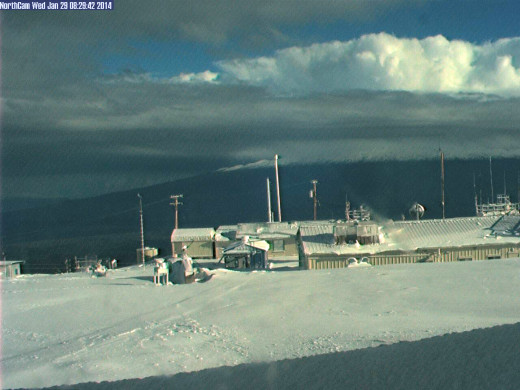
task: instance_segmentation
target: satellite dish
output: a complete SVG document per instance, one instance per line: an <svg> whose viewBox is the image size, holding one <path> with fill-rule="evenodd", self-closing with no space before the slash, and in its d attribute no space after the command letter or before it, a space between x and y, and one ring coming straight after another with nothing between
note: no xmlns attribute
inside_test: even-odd
<svg viewBox="0 0 520 390"><path fill-rule="evenodd" d="M425 208L425 207L420 204L416 202L412 206L409 210L409 212L412 218L414 218L418 220L424 216Z"/></svg>

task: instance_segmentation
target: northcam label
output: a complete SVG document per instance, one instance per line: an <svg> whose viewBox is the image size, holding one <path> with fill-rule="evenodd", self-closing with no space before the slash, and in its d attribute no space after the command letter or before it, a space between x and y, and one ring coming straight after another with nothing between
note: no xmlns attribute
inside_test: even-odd
<svg viewBox="0 0 520 390"><path fill-rule="evenodd" d="M24 0L22 1L14 1L8 2L4 1L0 1L0 10L113 10L114 5L113 0L101 1L28 1Z"/></svg>

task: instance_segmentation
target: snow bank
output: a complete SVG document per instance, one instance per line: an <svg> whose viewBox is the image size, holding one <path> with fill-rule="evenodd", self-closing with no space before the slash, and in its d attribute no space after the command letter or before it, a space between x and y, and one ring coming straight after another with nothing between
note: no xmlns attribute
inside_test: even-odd
<svg viewBox="0 0 520 390"><path fill-rule="evenodd" d="M520 324L516 324L446 335L413 342L402 342L386 346L272 362L223 367L169 376L85 384L65 388L72 390L76 389L164 389L168 388L197 389L211 388L224 389L228 388L245 389L382 389L460 389L517 389L520 382L520 359L516 350L520 336Z"/></svg>
<svg viewBox="0 0 520 390"><path fill-rule="evenodd" d="M425 370L432 364L443 364L454 352L427 340L408 344L394 344L403 341L416 341L450 333L520 322L520 259L442 264L420 264L314 271L215 272L208 282L188 285L153 286L151 269L128 268L109 273L106 278L92 278L84 274L28 276L2 283L3 386L8 387L38 387L96 381L117 381L155 376L149 381L180 380L184 374L171 378L172 374L228 366L193 374L183 386L209 375L222 375L222 379L245 375L252 371L276 373L272 387L278 387L288 371L296 370L291 381L310 374L305 371L319 372L329 365L342 378L358 369L377 380L378 375L388 373L395 380L399 380L399 357L410 364L416 361L416 370ZM466 364L470 366L489 350L478 347L483 340L470 342L463 354L456 354L458 364L453 367L452 377ZM358 349L393 344L384 348L364 349L368 357L365 369L357 363ZM117 382L139 387L148 386L147 380ZM419 353L429 344L434 349Z"/></svg>

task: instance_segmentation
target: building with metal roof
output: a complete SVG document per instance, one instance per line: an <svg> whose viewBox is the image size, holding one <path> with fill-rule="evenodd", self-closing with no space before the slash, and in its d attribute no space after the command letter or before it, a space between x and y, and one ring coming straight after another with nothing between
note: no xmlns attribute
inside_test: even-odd
<svg viewBox="0 0 520 390"><path fill-rule="evenodd" d="M193 258L215 258L214 245L215 230L212 228L183 228L179 229L174 229L171 235L172 253L176 255L182 253L182 247L186 245L188 254Z"/></svg>
<svg viewBox="0 0 520 390"><path fill-rule="evenodd" d="M345 227L345 223L339 224L345 233L345 238L341 240L336 233L338 224L333 222L306 224L300 225L300 266L306 269L347 267L350 258L362 259L366 257L370 264L375 265L438 261L438 262L476 260L515 257L520 256L520 216L493 216L489 217L479 217L440 219L413 221L388 221L377 226L378 232L378 240L371 239L364 243L356 229L356 236L353 230ZM374 237L373 225L369 236ZM355 223L349 227L355 227Z"/></svg>

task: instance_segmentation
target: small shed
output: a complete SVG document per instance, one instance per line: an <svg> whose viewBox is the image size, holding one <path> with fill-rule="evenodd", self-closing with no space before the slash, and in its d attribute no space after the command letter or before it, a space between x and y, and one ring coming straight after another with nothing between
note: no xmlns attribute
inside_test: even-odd
<svg viewBox="0 0 520 390"><path fill-rule="evenodd" d="M174 256L180 254L184 245L187 247L187 251L190 257L195 258L215 258L214 243L215 230L212 228L183 228L181 229L174 229L171 235L172 253Z"/></svg>
<svg viewBox="0 0 520 390"><path fill-rule="evenodd" d="M224 250L223 258L226 268L237 269L268 269L268 256L269 244L265 241L249 241L245 240L242 242L236 243Z"/></svg>
<svg viewBox="0 0 520 390"><path fill-rule="evenodd" d="M23 264L26 262L22 260L15 260L7 261L3 260L5 261L0 261L0 277L5 279L14 278L22 274L23 272Z"/></svg>
<svg viewBox="0 0 520 390"><path fill-rule="evenodd" d="M145 262L150 260L153 259L158 256L159 252L158 248L145 246L147 247L144 247L144 254ZM137 258L137 262L139 265L142 261L142 252L143 252L141 248L136 249Z"/></svg>

